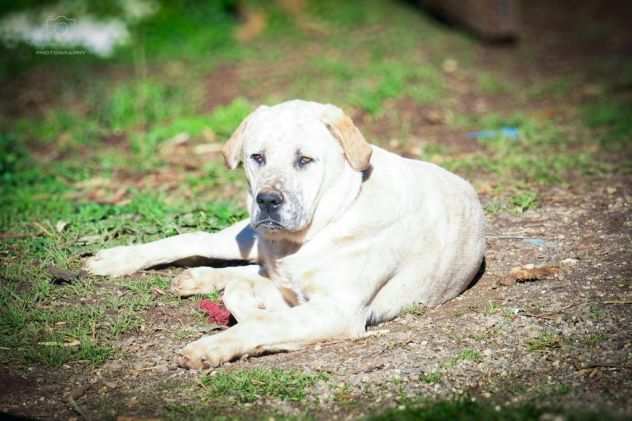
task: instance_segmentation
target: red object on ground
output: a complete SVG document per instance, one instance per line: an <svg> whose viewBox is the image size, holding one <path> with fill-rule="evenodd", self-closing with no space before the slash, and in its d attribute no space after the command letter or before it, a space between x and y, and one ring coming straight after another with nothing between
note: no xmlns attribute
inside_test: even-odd
<svg viewBox="0 0 632 421"><path fill-rule="evenodd" d="M210 323L215 323L219 325L228 326L231 314L222 303L218 303L211 301L207 299L203 299L199 304L199 308L208 314L208 319Z"/></svg>

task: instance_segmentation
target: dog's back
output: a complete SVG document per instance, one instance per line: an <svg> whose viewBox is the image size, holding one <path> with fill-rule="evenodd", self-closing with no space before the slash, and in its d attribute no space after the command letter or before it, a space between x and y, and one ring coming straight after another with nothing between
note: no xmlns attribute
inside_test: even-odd
<svg viewBox="0 0 632 421"><path fill-rule="evenodd" d="M392 277L378 292L370 305L370 321L377 322L395 317L404 308L413 304L437 305L455 297L468 287L480 269L485 251L485 217L476 193L472 186L462 178L433 164L416 160L405 159L374 146L373 173L361 192L382 201L382 205L374 204L372 208L382 212L389 208L393 210L392 224L388 231L388 238L383 245L392 254L398 255L400 260Z"/></svg>

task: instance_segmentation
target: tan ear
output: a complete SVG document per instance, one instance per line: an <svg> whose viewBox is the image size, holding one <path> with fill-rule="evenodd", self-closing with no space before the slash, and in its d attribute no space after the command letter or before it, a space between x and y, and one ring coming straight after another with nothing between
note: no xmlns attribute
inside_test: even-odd
<svg viewBox="0 0 632 421"><path fill-rule="evenodd" d="M262 105L244 119L222 148L222 152L226 166L231 169L235 169L239 164L243 147L244 135L245 130L249 122L253 115L262 109L266 108L268 107Z"/></svg>
<svg viewBox="0 0 632 421"><path fill-rule="evenodd" d="M238 166L243 145L243 133L247 124L248 119L246 117L242 122L222 148L222 152L226 166L230 169L234 169Z"/></svg>
<svg viewBox="0 0 632 421"><path fill-rule="evenodd" d="M327 105L325 111L322 116L322 120L336 139L340 142L346 158L353 169L360 171L368 169L372 152L372 148L350 118L340 109L331 105Z"/></svg>

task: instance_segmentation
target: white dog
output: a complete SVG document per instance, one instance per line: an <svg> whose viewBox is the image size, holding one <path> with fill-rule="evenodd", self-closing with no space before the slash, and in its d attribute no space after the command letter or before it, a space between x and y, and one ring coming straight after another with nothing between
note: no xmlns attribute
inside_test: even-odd
<svg viewBox="0 0 632 421"><path fill-rule="evenodd" d="M483 212L475 191L465 180L433 164L403 158L367 143L352 121L338 107L293 99L275 106L261 106L243 121L223 149L227 165L232 168L243 162L249 185L248 199L251 218L216 233L189 233L141 245L117 247L101 251L86 262L86 269L94 274L116 276L194 256L222 259L248 260L253 265L223 268L200 267L186 270L173 281L172 290L181 297L224 288L223 301L239 323L220 334L203 337L185 347L180 353L179 365L191 368L215 366L242 355L296 349L306 344L333 338L353 338L364 334L366 326L394 318L403 308L418 303L438 305L458 295L470 284L481 266L485 249Z"/></svg>

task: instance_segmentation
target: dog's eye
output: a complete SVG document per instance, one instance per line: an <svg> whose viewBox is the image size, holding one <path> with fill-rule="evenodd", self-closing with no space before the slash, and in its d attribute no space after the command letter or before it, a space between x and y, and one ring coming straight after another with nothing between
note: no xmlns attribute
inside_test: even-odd
<svg viewBox="0 0 632 421"><path fill-rule="evenodd" d="M259 165L261 165L265 164L265 158L263 154L256 153L249 156L254 161Z"/></svg>
<svg viewBox="0 0 632 421"><path fill-rule="evenodd" d="M301 168L313 162L314 160L315 159L305 156L301 156L297 161L297 166Z"/></svg>

